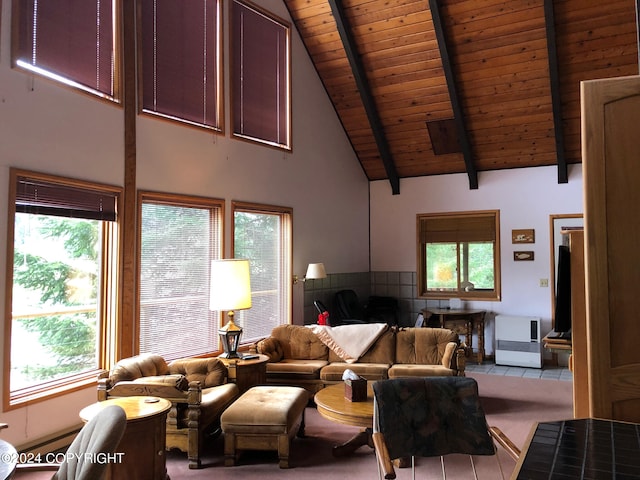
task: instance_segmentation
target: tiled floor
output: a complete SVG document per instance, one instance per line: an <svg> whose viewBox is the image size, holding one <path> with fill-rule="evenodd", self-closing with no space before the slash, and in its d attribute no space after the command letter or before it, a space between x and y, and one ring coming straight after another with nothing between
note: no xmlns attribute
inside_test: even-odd
<svg viewBox="0 0 640 480"><path fill-rule="evenodd" d="M498 365L492 362L485 362L479 366L477 363L472 362L467 359L465 370L467 372L521 377L530 378L535 378L566 381L572 381L572 374L567 367L557 367L545 366L541 369L533 368Z"/></svg>

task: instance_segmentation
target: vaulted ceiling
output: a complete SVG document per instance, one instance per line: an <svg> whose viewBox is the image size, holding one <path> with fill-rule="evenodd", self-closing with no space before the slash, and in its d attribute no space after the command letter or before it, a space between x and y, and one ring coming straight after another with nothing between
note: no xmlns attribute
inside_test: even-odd
<svg viewBox="0 0 640 480"><path fill-rule="evenodd" d="M558 165L558 183L567 182L567 164L581 163L580 106L580 81L638 74L638 37L636 18L637 0L284 0L369 180L389 179L393 193L400 193L400 178L467 172L470 189L482 187L479 172L523 167Z"/></svg>

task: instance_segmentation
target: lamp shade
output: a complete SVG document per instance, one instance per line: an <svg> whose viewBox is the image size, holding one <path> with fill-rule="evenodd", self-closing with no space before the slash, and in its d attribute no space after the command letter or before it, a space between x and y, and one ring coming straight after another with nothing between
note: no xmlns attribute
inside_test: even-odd
<svg viewBox="0 0 640 480"><path fill-rule="evenodd" d="M327 277L326 271L323 263L309 263L306 274L304 279L322 279Z"/></svg>
<svg viewBox="0 0 640 480"><path fill-rule="evenodd" d="M249 261L240 259L225 259L211 261L210 298L210 310L226 311L247 309L252 307L249 265Z"/></svg>

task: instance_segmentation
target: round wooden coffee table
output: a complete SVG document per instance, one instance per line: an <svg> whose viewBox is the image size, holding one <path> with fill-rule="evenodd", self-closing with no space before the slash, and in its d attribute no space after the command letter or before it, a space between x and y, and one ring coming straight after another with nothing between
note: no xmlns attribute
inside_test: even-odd
<svg viewBox="0 0 640 480"><path fill-rule="evenodd" d="M341 382L324 388L315 394L314 400L318 411L322 416L334 422L364 428L361 432L343 444L334 446L333 451L334 456L340 456L352 453L361 446L367 445L373 448L372 436L374 399L371 381L367 383L367 400L360 402L351 402L345 398L345 384Z"/></svg>

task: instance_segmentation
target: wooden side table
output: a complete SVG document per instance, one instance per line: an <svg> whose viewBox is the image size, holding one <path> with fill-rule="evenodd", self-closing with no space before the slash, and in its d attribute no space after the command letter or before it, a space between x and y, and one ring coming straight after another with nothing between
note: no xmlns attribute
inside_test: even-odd
<svg viewBox="0 0 640 480"><path fill-rule="evenodd" d="M102 409L110 405L118 405L124 409L127 419L127 425L123 436L115 453L122 453L122 462L110 464L106 478L110 480L125 479L150 480L168 480L165 451L166 445L166 420L167 414L171 407L171 402L165 399L155 397L133 396L127 397L113 398L90 405L82 409L79 414L81 419L86 422L92 418Z"/></svg>
<svg viewBox="0 0 640 480"><path fill-rule="evenodd" d="M241 394L253 386L266 384L266 366L269 359L268 355L256 354L256 358L243 359L225 358L217 357L224 363L228 370L228 378L229 382L236 383L239 389Z"/></svg>
<svg viewBox="0 0 640 480"><path fill-rule="evenodd" d="M478 340L477 363L482 364L485 355L484 334L484 319L486 311L482 310L452 309L438 309L429 308L421 310L427 326L434 326L432 316L437 318L437 326L450 329L456 333L465 335L465 342L468 349L467 356L473 353L473 331L475 326L477 332Z"/></svg>

